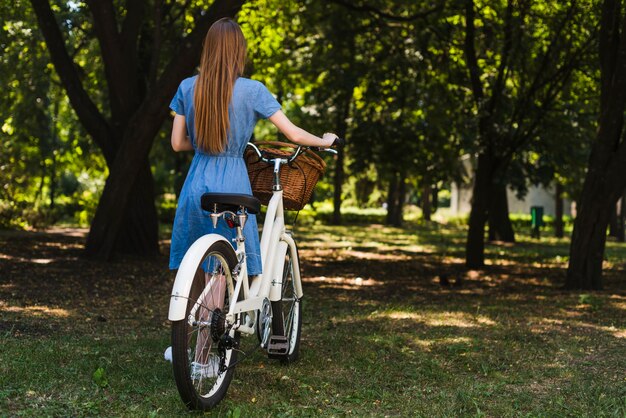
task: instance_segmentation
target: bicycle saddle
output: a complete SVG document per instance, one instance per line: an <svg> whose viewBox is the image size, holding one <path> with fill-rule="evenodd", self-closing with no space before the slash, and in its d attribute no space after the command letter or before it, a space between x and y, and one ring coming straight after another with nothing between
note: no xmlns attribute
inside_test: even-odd
<svg viewBox="0 0 626 418"><path fill-rule="evenodd" d="M214 204L218 205L217 210L221 212L223 211L227 211L237 212L242 205L245 208L249 214L256 214L260 212L261 202L254 196L242 194L216 193L204 193L201 197L201 205L202 209L211 212L214 210Z"/></svg>

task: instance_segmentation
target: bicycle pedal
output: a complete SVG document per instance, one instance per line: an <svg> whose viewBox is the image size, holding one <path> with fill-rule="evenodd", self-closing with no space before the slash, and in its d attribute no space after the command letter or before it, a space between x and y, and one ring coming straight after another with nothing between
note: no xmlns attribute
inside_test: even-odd
<svg viewBox="0 0 626 418"><path fill-rule="evenodd" d="M284 355L288 354L289 344L288 340L286 336L276 335L270 335L267 349L268 355Z"/></svg>

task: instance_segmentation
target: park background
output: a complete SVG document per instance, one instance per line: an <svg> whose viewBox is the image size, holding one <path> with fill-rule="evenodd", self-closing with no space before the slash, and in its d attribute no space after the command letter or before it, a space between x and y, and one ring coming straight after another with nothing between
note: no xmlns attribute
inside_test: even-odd
<svg viewBox="0 0 626 418"><path fill-rule="evenodd" d="M169 233L178 195L192 156L170 149L171 116L168 105L180 81L194 73L208 26L219 17L235 16L248 40L249 60L245 75L267 84L293 122L314 133L333 131L348 141L337 157L325 157L328 165L309 206L299 213L295 231L300 244L306 295L302 362L286 369L258 356L238 369L233 387L215 414L226 416L326 415L513 416L523 415L622 416L626 413L626 286L624 230L626 215L626 144L623 126L626 103L626 8L621 1L391 1L387 0L255 1L95 1L1 0L0 186L0 359L0 412L10 415L174 415L184 412L161 350L168 345L167 303L172 277L167 268ZM510 195L524 199L536 188L550 191L555 213L545 217L540 239L532 238L530 213L509 213ZM471 208L466 216L447 209L461 187ZM257 141L281 139L270 123L260 122L253 137ZM573 214L563 202L574 202Z"/></svg>

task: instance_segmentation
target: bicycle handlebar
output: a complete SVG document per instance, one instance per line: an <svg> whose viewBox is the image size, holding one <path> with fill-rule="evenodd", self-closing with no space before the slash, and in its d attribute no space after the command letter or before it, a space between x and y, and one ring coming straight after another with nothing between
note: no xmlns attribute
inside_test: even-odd
<svg viewBox="0 0 626 418"><path fill-rule="evenodd" d="M252 147L255 152L258 156L260 160L264 162L269 164L278 159L288 164L292 162L301 154L307 150L311 150L321 152L328 152L334 154L338 153L335 149L318 147L298 146L292 154L283 158L277 156L273 158L269 158L264 156L265 151L261 151L254 143L248 142L246 145Z"/></svg>

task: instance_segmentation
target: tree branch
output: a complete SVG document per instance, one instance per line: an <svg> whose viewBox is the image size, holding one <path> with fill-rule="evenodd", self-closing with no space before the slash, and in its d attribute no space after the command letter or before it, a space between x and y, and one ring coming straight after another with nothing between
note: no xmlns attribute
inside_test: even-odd
<svg viewBox="0 0 626 418"><path fill-rule="evenodd" d="M189 35L182 39L182 44L179 49L179 53L170 60L160 77L156 89L152 93L159 96L165 91L168 97L172 96L181 80L185 77L190 75L195 67L198 63L202 45L207 32L211 24L222 17L234 16L239 11L245 0L230 0L228 1L215 1L206 12L197 20L195 28Z"/></svg>
<svg viewBox="0 0 626 418"><path fill-rule="evenodd" d="M466 56L472 91L476 102L479 108L481 108L484 95L483 86L481 80L480 80L482 72L478 64L475 46L475 26L474 22L475 14L473 0L466 0L466 24L464 50Z"/></svg>
<svg viewBox="0 0 626 418"><path fill-rule="evenodd" d="M121 38L118 31L114 8L111 0L86 0L93 17L93 26L100 46L109 93L109 98L111 105L112 120L118 121L123 125L138 104L139 99L136 94L137 86L133 75L136 71L133 67L134 62L129 62L125 56ZM124 130L121 125L119 130Z"/></svg>
<svg viewBox="0 0 626 418"><path fill-rule="evenodd" d="M151 89L129 121L119 150L111 169L87 239L87 247L96 248L99 255L104 258L108 258L112 252L114 244L113 240L108 240L100 246L103 241L101 238L111 234L115 237L121 226L123 216L110 216L118 213L127 206L133 184L129 179L134 180L142 167L134 163L135 159L124 158L128 155L148 155L153 140L161 126L161 122L168 114L167 104L175 92L180 80L189 75L198 63L203 40L210 25L220 18L236 15L245 0L216 0L196 23L196 27L189 36L183 39L183 43L164 70L155 89Z"/></svg>
<svg viewBox="0 0 626 418"><path fill-rule="evenodd" d="M524 131L522 135L517 133L522 131L523 121L519 121L519 127L514 134L510 145L504 155L505 159L510 158L529 141L532 139L541 123L545 117L552 108L552 105L569 79L572 73L595 39L595 34L592 34L583 45L570 55L568 60L555 71L552 76L545 80L544 85L548 85L548 89L541 101L541 105L535 113L530 125ZM512 119L513 123L517 119Z"/></svg>
<svg viewBox="0 0 626 418"><path fill-rule="evenodd" d="M185 2L176 14L173 16L170 14L173 9L173 7L172 7L167 4L166 3L167 9L165 16L169 18L168 19L166 24L167 26L171 26L172 25L182 17L186 10L189 6L191 2L191 0L185 0Z"/></svg>
<svg viewBox="0 0 626 418"><path fill-rule="evenodd" d="M444 9L445 3L444 2L430 9L422 11L406 16L400 16L389 13L369 5L356 5L344 0L327 0L328 2L340 5L348 9L359 12L367 12L384 19L402 22L409 22L425 18L430 15L436 12Z"/></svg>
<svg viewBox="0 0 626 418"><path fill-rule="evenodd" d="M150 88L154 88L156 84L159 64L160 59L161 41L162 34L161 29L163 14L163 4L162 0L155 0L154 9L154 29L152 47L152 53L149 66L148 83Z"/></svg>
<svg viewBox="0 0 626 418"><path fill-rule="evenodd" d="M504 39L496 81L493 87L492 93L487 106L487 113L491 115L498 104L504 89L504 82L508 70L509 58L513 45L512 33L513 31L512 22L513 8L512 1L508 0L504 22Z"/></svg>
<svg viewBox="0 0 626 418"><path fill-rule="evenodd" d="M120 34L121 42L127 57L131 57L137 54L137 41L140 31L142 21L144 17L144 1L140 0L127 0L126 5L127 10ZM132 51L132 54L127 53Z"/></svg>
<svg viewBox="0 0 626 418"><path fill-rule="evenodd" d="M605 0L602 7L600 32L599 39L599 49L601 73L601 106L608 101L603 100L610 92L610 88L615 70L620 44L620 29L621 1L611 0Z"/></svg>
<svg viewBox="0 0 626 418"><path fill-rule="evenodd" d="M59 77L67 92L68 97L79 119L86 130L100 148L108 164L112 163L115 155L115 149L110 140L111 128L85 90L82 84L74 62L70 57L67 51L64 39L49 4L48 0L30 0L38 20L39 27L44 37L52 62Z"/></svg>
<svg viewBox="0 0 626 418"><path fill-rule="evenodd" d="M542 89L555 81L558 82L559 73L566 69L570 74L575 63L569 63L572 65L560 65L553 74L547 74L548 65L555 55L554 51L558 42L562 39L564 31L569 21L573 18L575 9L575 3L572 3L563 19L559 24L551 39L550 43L542 57L531 84L518 101L510 121L514 122L521 118L523 113L527 113L531 102ZM584 51L594 37L594 35L588 39L588 43L584 44L578 51L578 53ZM575 52L571 55L577 55ZM523 125L519 122L519 126Z"/></svg>

